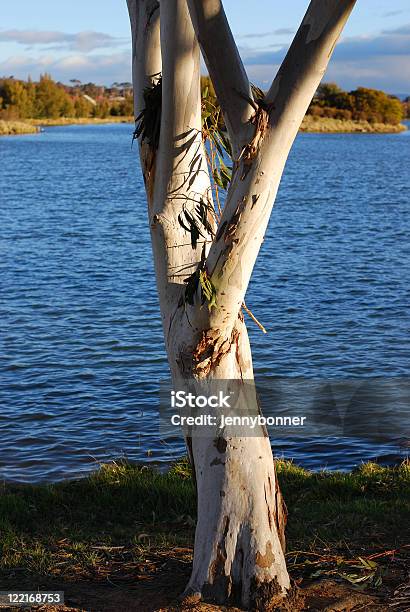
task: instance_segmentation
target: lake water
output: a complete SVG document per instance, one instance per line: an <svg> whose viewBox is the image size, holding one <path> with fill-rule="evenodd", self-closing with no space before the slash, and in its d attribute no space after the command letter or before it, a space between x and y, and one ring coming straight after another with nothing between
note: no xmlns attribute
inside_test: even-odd
<svg viewBox="0 0 410 612"><path fill-rule="evenodd" d="M79 476L95 468L97 463L120 457L163 464L184 453L183 441L177 433L163 441L158 430L158 380L168 376L152 264L143 185L137 161L137 148L131 149L132 125L49 127L41 135L0 138L0 478L28 482ZM299 135L289 159L267 235L245 300L270 333L264 335L249 321L256 376L261 379L292 378L322 379L405 378L410 374L410 268L409 215L410 133L398 135ZM347 469L369 458L382 457L386 462L398 460L406 452L397 445L356 438L273 439L274 451L311 468Z"/></svg>

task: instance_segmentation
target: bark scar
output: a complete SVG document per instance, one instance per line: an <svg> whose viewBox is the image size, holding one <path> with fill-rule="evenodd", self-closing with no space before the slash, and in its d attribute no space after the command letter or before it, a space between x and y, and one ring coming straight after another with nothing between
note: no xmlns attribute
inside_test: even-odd
<svg viewBox="0 0 410 612"><path fill-rule="evenodd" d="M222 454L226 452L227 446L227 441L226 439L222 437L219 437L215 440L214 445L220 454Z"/></svg>
<svg viewBox="0 0 410 612"><path fill-rule="evenodd" d="M243 163L243 171L241 176L241 180L244 180L250 170L254 160L258 153L262 142L266 134L268 128L270 111L273 107L273 105L269 105L268 107L259 106L250 119L250 121L255 127L255 133L251 141L243 148L239 157L238 162L242 159Z"/></svg>
<svg viewBox="0 0 410 612"><path fill-rule="evenodd" d="M222 360L230 351L232 346L235 342L239 333L235 328L231 334L231 338L224 338L221 334L219 330L213 330L203 331L197 344L193 352L193 373L200 378L206 378L212 371L216 369Z"/></svg>
<svg viewBox="0 0 410 612"><path fill-rule="evenodd" d="M273 553L272 544L269 540L266 545L265 555L263 555L258 551L256 555L255 563L262 568L267 568L271 566L275 561L275 557Z"/></svg>
<svg viewBox="0 0 410 612"><path fill-rule="evenodd" d="M278 479L275 473L275 518L276 526L278 534L282 549L285 554L286 550L286 543L285 532L287 521L288 510L282 495L279 484Z"/></svg>
<svg viewBox="0 0 410 612"><path fill-rule="evenodd" d="M152 18L156 11L160 8L159 3L157 0L153 5L153 6L151 10L147 16L146 29L147 31L151 23Z"/></svg>
<svg viewBox="0 0 410 612"><path fill-rule="evenodd" d="M216 459L215 457L211 463L210 462L210 467L216 466L219 465L225 465L225 461L224 463L220 458L216 457Z"/></svg>
<svg viewBox="0 0 410 612"><path fill-rule="evenodd" d="M217 595L217 598L223 600L228 598L231 592L232 580L231 576L225 574L225 565L227 557L226 542L230 524L230 520L229 516L224 516L223 532L217 545L216 556L210 567L209 576L209 583L204 585L203 592L206 597L208 588L211 584L210 594Z"/></svg>

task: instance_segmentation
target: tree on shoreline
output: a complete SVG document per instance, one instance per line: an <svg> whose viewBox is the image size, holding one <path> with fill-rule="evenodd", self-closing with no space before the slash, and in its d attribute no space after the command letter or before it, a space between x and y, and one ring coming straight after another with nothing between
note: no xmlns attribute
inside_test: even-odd
<svg viewBox="0 0 410 612"><path fill-rule="evenodd" d="M344 91L334 83L323 83L319 87L308 110L308 113L316 116L333 117L341 119L354 120L359 120L397 125L403 120L405 113L405 103L402 103L397 97L388 95L383 91L361 87L349 92Z"/></svg>
<svg viewBox="0 0 410 612"><path fill-rule="evenodd" d="M133 95L128 83L116 83L110 88L89 83L82 83L77 79L70 79L70 86L55 82L50 75L41 75L39 83L11 78L0 78L0 119L25 119L38 118L53 119L61 117L87 118L91 117L106 118L110 116L131 116L133 112ZM322 83L319 87L306 113L318 117L327 117L345 120L357 120L394 125L399 124L404 118L409 116L409 100L402 101L382 91L361 87L349 92L344 91L334 83ZM207 96L220 111L212 83L208 76L201 76L201 92L207 90ZM223 114L219 113L219 121L223 127ZM91 104L88 97L94 98L95 104Z"/></svg>
<svg viewBox="0 0 410 612"><path fill-rule="evenodd" d="M68 86L56 82L47 74L42 74L38 82L20 80L12 78L0 78L0 119L10 120L23 119L56 119L61 117L68 118L87 118L92 117L105 118L111 116L131 116L133 112L133 101L131 91L125 87L126 83L122 84L124 88L124 96L118 96L119 91L97 86L92 83L81 84L77 79L71 80L72 86ZM95 103L90 102L90 97L95 99Z"/></svg>
<svg viewBox="0 0 410 612"><path fill-rule="evenodd" d="M250 277L265 233L286 160L310 102L322 78L339 36L356 0L312 0L290 48L266 96L250 86L220 0L127 0L131 20L135 118L139 119L136 132L146 190L156 275L167 354L174 385L180 387L193 381L234 381L237 385L253 380L252 356L242 308ZM260 427L257 437L233 437L227 429L217 438L185 437L197 481L198 513L192 575L185 594L222 603L235 599L247 607L264 610L289 592L290 583L284 556L285 510L275 472L271 446L265 431ZM207 163L200 92L200 46L222 111L232 153L233 169L224 207L220 212L212 197L212 173ZM250 408L258 410L256 394L252 395Z"/></svg>

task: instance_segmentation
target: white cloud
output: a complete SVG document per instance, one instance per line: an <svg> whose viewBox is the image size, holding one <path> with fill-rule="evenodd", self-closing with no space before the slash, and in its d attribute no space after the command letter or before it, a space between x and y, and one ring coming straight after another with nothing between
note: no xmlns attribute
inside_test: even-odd
<svg viewBox="0 0 410 612"><path fill-rule="evenodd" d="M111 48L120 45L121 40L102 33L94 32L82 32L75 34L65 34L61 32L37 32L26 30L10 30L0 32L0 40L12 40L27 44L36 44L40 53L22 54L14 55L0 63L0 74L11 75L24 79L30 74L35 80L40 73L49 72L55 79L67 82L73 78L105 84L109 84L115 81L129 81L131 77L130 56L130 43L113 53ZM337 81L344 89L352 89L360 85L383 89L392 93L410 93L410 24L403 24L400 28L385 30L375 35L345 38L338 45L324 79ZM258 49L252 48L245 39L240 52L252 81L266 88L272 80L286 52L286 47L277 48L270 44ZM66 55L58 54L58 58L49 54L53 49L52 45L66 51ZM99 49L99 53L88 53L95 49ZM43 44L47 45L41 53ZM73 52L67 53L68 48Z"/></svg>
<svg viewBox="0 0 410 612"><path fill-rule="evenodd" d="M41 73L48 72L54 79L64 82L68 82L74 78L87 82L91 81L101 84L110 84L116 81L120 82L131 81L131 61L129 52L121 52L109 55L103 54L96 55L74 54L59 58L47 54L33 57L18 55L13 56L0 63L0 74L9 75L24 79L29 75L34 79L38 78Z"/></svg>
<svg viewBox="0 0 410 612"><path fill-rule="evenodd" d="M373 58L368 58L364 61L336 61L332 62L326 75L325 79L338 82L346 89L353 89L359 86L381 89L394 94L410 94L410 56L396 55L389 55L385 57L381 56Z"/></svg>
<svg viewBox="0 0 410 612"><path fill-rule="evenodd" d="M344 89L352 89L360 85L369 87L380 88L392 93L406 93L410 91L410 24L403 24L400 28L387 29L375 35L366 35L342 39L336 48L333 58L324 79L337 81ZM248 70L251 79L265 86L267 82L271 82L287 50L286 46L278 49L265 46L258 49L246 47L240 49L244 63Z"/></svg>
<svg viewBox="0 0 410 612"><path fill-rule="evenodd" d="M295 33L295 29L285 28L280 28L275 30L265 32L251 33L244 34L239 36L238 38L245 39L254 39L252 38L258 39L262 37L281 36L279 35L289 36Z"/></svg>
<svg viewBox="0 0 410 612"><path fill-rule="evenodd" d="M66 50L77 51L86 53L97 49L118 47L128 42L128 38L118 38L102 32L87 31L83 31L76 33L66 33L59 31L19 30L18 29L0 31L0 42L11 42L32 47L37 46L47 47L53 50Z"/></svg>

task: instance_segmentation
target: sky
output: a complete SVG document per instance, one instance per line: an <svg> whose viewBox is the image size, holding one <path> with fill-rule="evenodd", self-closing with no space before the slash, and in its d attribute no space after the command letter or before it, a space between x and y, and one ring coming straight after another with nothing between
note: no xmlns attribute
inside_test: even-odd
<svg viewBox="0 0 410 612"><path fill-rule="evenodd" d="M108 85L131 80L130 39L126 0L71 0L67 2L52 0L2 0L0 30L0 75L26 79L29 75L35 80L44 72L50 73L54 79L67 83L72 79ZM346 90L361 86L383 89L394 94L410 94L410 0L358 0L355 8L340 40L326 74L324 80L336 82ZM269 86L303 17L309 0L290 0L286 2L267 0L225 0L224 5L232 30L251 81L265 88Z"/></svg>

